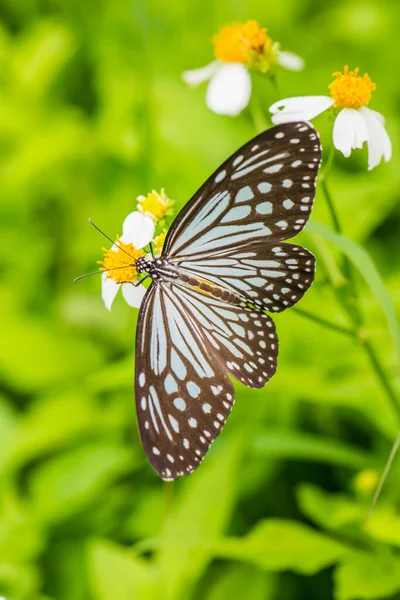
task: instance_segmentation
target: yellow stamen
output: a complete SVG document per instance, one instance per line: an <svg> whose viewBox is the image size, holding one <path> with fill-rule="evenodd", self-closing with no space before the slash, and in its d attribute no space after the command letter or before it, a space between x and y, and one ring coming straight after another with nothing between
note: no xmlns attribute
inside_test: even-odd
<svg viewBox="0 0 400 600"><path fill-rule="evenodd" d="M172 205L172 201L166 196L164 188L163 190L162 188L160 193L154 190L150 193L145 196L143 195L137 197L138 204L138 208L141 212L146 214L152 217L156 221L157 221L164 217L167 211L170 207Z"/></svg>
<svg viewBox="0 0 400 600"><path fill-rule="evenodd" d="M212 39L214 45L216 58L226 62L237 62L245 64L249 62L252 50L262 54L266 42L270 39L265 28L261 28L257 21L251 20L242 23L234 23L231 25L223 27Z"/></svg>
<svg viewBox="0 0 400 600"><path fill-rule="evenodd" d="M359 77L359 67L353 71L349 71L349 67L345 65L343 73L337 72L333 73L334 81L328 86L334 101L334 107L339 109L348 108L352 108L356 109L368 104L371 98L371 92L376 89L376 85L371 80L367 73Z"/></svg>
<svg viewBox="0 0 400 600"><path fill-rule="evenodd" d="M107 272L107 278L111 278L117 283L128 282L132 282L136 279L137 272L134 266L134 261L141 256L145 256L143 250L138 250L130 243L127 244L120 241L118 236L116 242L119 246L114 246L113 249L109 249L103 248L104 258L102 261L98 261L99 264L104 265L99 270ZM108 269L117 269L108 271Z"/></svg>
<svg viewBox="0 0 400 600"><path fill-rule="evenodd" d="M165 229L162 233L155 237L154 242L155 250L155 254L157 255L161 254L164 244L167 233Z"/></svg>

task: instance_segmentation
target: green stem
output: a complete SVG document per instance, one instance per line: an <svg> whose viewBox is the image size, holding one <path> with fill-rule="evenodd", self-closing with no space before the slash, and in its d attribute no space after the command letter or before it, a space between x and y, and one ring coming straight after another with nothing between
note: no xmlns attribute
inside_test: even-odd
<svg viewBox="0 0 400 600"><path fill-rule="evenodd" d="M396 394L389 383L383 367L380 362L372 345L369 340L364 340L360 334L358 338L366 352L373 368L376 376L385 394L400 417L400 406ZM353 300L357 300L357 292L350 264L348 263L347 273L348 279L348 283L350 290L350 298L351 306L349 306L349 297L340 295L340 302L343 304L355 330L358 331L363 328L363 320L359 310L354 311L354 307ZM338 233L342 233L342 229L340 223L333 201L332 197L326 185L326 179L324 178L321 183L329 209L331 213L333 222Z"/></svg>
<svg viewBox="0 0 400 600"><path fill-rule="evenodd" d="M344 270L347 277L350 294L341 294L338 289L336 293L340 303L344 306L355 330L359 332L357 337L367 355L377 380L396 415L400 420L400 406L398 397L396 392L392 386L373 346L369 340L364 338L361 333L363 326L363 316L357 306L357 291L350 262L346 257L344 264ZM379 497L385 481L396 455L400 442L400 432L399 432L394 443L383 473L380 481L374 495L366 520L370 517ZM342 233L342 228L333 201L332 197L326 184L326 176L329 170L327 167L322 178L321 185L333 223L338 234Z"/></svg>
<svg viewBox="0 0 400 600"><path fill-rule="evenodd" d="M277 95L277 99L283 98L282 97L282 96L279 85L277 81L276 75L272 75L274 76L270 76L270 80L274 89L275 89Z"/></svg>
<svg viewBox="0 0 400 600"><path fill-rule="evenodd" d="M173 481L171 482L163 482L164 502L164 522L165 520L166 522L169 517L172 508L174 491L174 483Z"/></svg>
<svg viewBox="0 0 400 600"><path fill-rule="evenodd" d="M328 187L326 183L325 176L320 182L321 187L324 193L327 205L330 215L335 231L340 234L342 233L342 227L338 216L334 206L333 200Z"/></svg>
<svg viewBox="0 0 400 600"><path fill-rule="evenodd" d="M395 458L398 449L400 444L400 432L399 432L393 445L380 480L375 492L369 509L363 524L366 524L370 517L377 502L388 474Z"/></svg>
<svg viewBox="0 0 400 600"><path fill-rule="evenodd" d="M345 289L344 293L345 297L344 308L349 315L354 325L359 329L362 325L362 316L356 300L357 298L357 291L352 266L347 256L343 256L343 272L348 284L347 294ZM327 167L324 175L320 183L322 188L334 227L335 231L341 235L343 231L333 200L333 199L326 182L326 176L330 169ZM343 299L341 294L340 301L343 305ZM333 152L329 155L333 157ZM332 165L333 158L330 164ZM328 160L327 166L329 163L329 158Z"/></svg>
<svg viewBox="0 0 400 600"><path fill-rule="evenodd" d="M250 113L252 121L257 133L260 133L268 129L269 125L263 110L261 104L254 93L249 104Z"/></svg>
<svg viewBox="0 0 400 600"><path fill-rule="evenodd" d="M377 377L381 385L395 412L395 413L400 414L399 402L397 396L396 392L392 386L386 375L384 368L379 359L370 341L367 339L365 340L361 340L362 346L363 346Z"/></svg>
<svg viewBox="0 0 400 600"><path fill-rule="evenodd" d="M335 154L335 149L333 145L332 145L329 153L328 158L319 175L318 178L320 182L324 180L325 179L332 168L333 167Z"/></svg>
<svg viewBox="0 0 400 600"><path fill-rule="evenodd" d="M334 331L347 335L351 337L357 337L357 333L355 330L338 325L313 314L298 308L291 309L298 314L306 318L315 322L316 323Z"/></svg>

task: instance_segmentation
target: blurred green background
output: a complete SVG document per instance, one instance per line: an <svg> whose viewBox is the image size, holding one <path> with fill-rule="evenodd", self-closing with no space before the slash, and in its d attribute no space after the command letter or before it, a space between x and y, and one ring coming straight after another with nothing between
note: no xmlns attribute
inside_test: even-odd
<svg viewBox="0 0 400 600"><path fill-rule="evenodd" d="M202 66L212 59L211 35L231 20L256 18L282 46L303 56L308 67L301 73L278 72L282 95L327 94L332 72L348 64L368 72L378 87L369 106L385 114L394 146L393 161L367 173L365 149L346 160L338 158L330 183L346 234L369 251L396 307L400 308L400 164L398 143L400 96L398 71L400 6L398 2L358 0L197 1L118 0L0 0L0 229L2 245L0 275L1 319L0 380L0 595L10 600L229 600L246 597L256 600L350 600L400 597L400 461L396 461L372 518L363 524L372 495L398 429L399 422L360 344L349 336L321 327L292 310L275 317L281 345L278 373L266 388L255 392L237 384L236 405L227 425L198 471L173 485L163 484L148 464L138 439L133 399L133 349L137 313L119 298L109 314L100 299L100 279L91 278L72 286L73 278L95 268L105 242L86 222L89 216L114 238L139 194L163 187L181 207L202 182L236 148L257 133L248 110L236 119L216 116L204 106L205 87L190 90L180 80L182 70ZM303 309L347 327L347 321L334 298L331 281L340 286L339 253L325 238L308 232L298 240L316 253L319 267L316 282L299 306ZM371 339L392 385L399 389L398 362L384 312L386 297L356 276L367 327L363 333ZM265 109L278 97L266 77L253 77L257 95ZM332 227L319 191L313 218ZM322 115L315 122L327 147L332 124Z"/></svg>

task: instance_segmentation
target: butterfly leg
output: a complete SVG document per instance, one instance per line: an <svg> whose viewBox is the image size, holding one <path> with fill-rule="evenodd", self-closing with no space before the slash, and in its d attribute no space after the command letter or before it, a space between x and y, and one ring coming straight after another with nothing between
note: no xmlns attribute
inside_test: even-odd
<svg viewBox="0 0 400 600"><path fill-rule="evenodd" d="M149 276L147 273L144 277L135 283L131 282L134 287L138 287L142 282L146 280Z"/></svg>

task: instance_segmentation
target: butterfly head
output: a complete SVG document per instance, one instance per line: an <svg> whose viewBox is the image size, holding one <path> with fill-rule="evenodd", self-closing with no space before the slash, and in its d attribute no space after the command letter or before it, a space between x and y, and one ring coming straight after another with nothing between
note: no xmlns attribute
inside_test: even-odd
<svg viewBox="0 0 400 600"><path fill-rule="evenodd" d="M137 273L146 273L150 274L153 268L153 263L156 262L152 260L148 260L145 256L142 256L137 259L135 266Z"/></svg>

